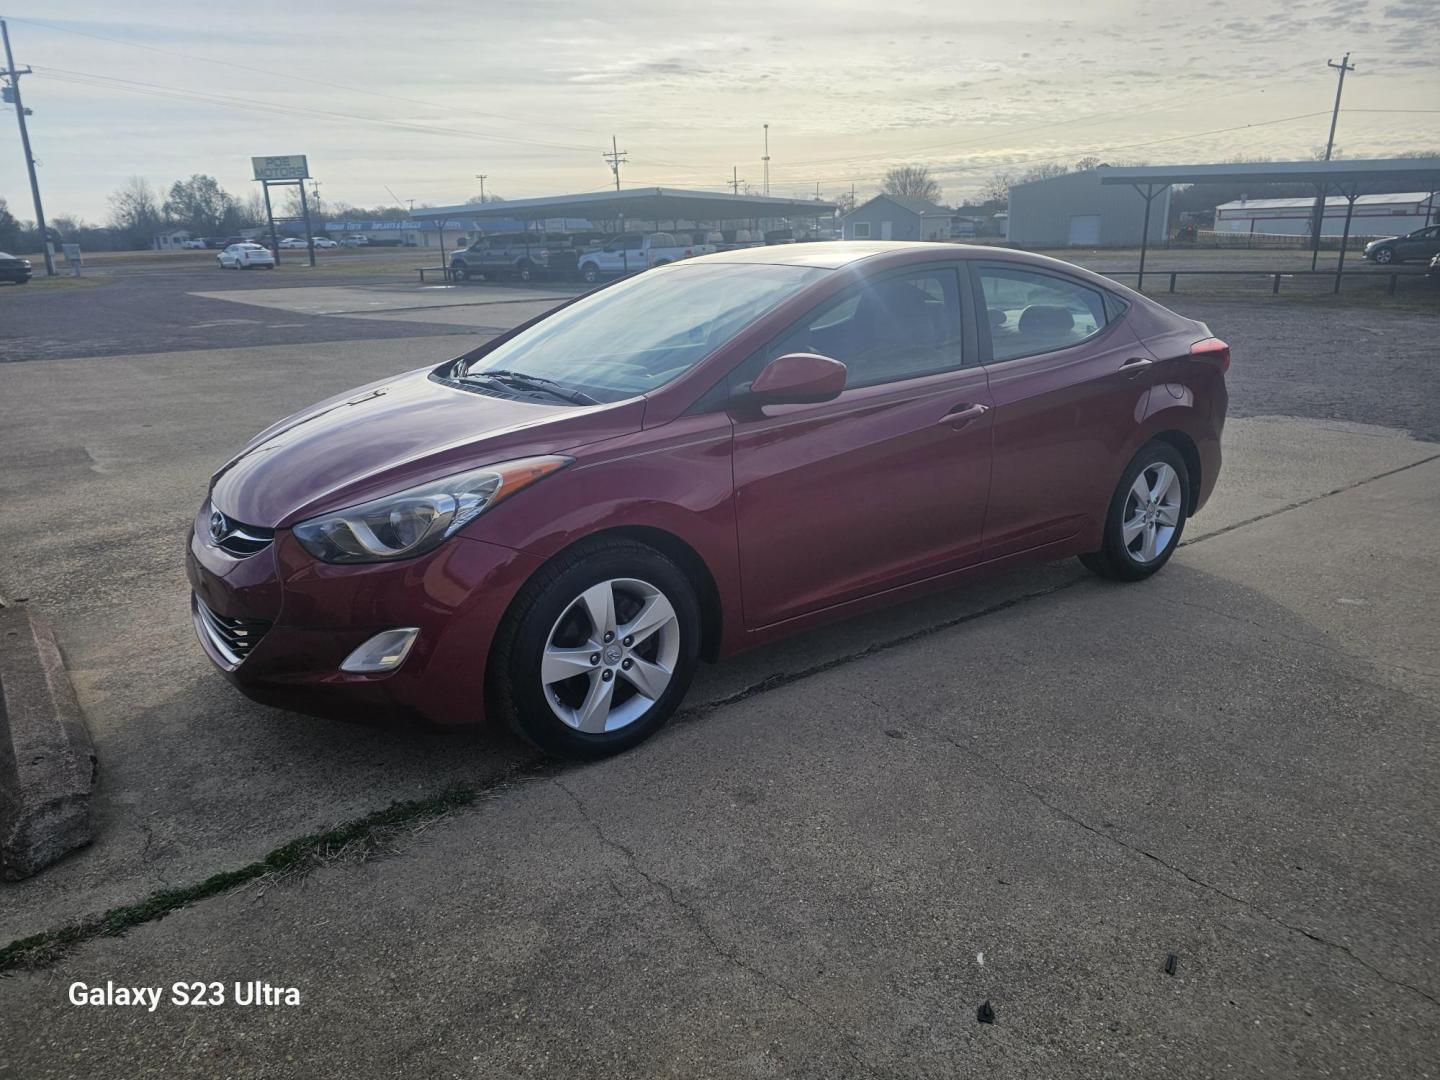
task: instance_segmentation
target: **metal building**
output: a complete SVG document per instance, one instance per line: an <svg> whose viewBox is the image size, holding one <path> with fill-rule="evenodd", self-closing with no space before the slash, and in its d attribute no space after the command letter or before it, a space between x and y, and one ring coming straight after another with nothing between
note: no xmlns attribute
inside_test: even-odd
<svg viewBox="0 0 1440 1080"><path fill-rule="evenodd" d="M1242 199L1220 204L1215 211L1215 231L1275 235L1310 235L1316 198L1280 198ZM1440 198L1429 192L1359 195L1354 202L1351 230L1354 235L1379 236L1401 235L1429 224L1434 214L1440 211ZM1325 201L1321 235L1340 236L1344 229L1348 200L1342 196L1330 196Z"/></svg>
<svg viewBox="0 0 1440 1080"><path fill-rule="evenodd" d="M1144 203L1132 190L1101 185L1099 170L1089 170L1013 185L1009 194L1007 239L1014 244L1034 248L1054 248L1072 246L1139 247L1146 216ZM1165 241L1170 202L1168 189L1156 197L1149 216L1149 243Z"/></svg>

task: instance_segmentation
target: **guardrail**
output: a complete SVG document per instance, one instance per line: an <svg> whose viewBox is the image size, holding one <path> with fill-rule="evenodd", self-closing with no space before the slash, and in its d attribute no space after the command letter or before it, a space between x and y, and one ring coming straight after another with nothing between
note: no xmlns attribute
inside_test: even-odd
<svg viewBox="0 0 1440 1080"><path fill-rule="evenodd" d="M1137 288L1143 285L1143 276L1165 276L1169 278L1168 293L1176 293L1177 279L1180 275L1203 276L1246 276L1270 278L1272 282L1271 295L1278 295L1282 278L1324 277L1334 279L1333 293L1340 293L1342 277L1374 278L1388 278L1387 294L1392 295L1396 292L1398 280L1405 277L1423 278L1428 276L1425 271L1326 270L1269 270L1249 269L1227 270L1203 269L1181 269L1177 270L1147 270L1142 276L1138 271L1106 272L1106 276L1119 278L1133 276L1137 277Z"/></svg>

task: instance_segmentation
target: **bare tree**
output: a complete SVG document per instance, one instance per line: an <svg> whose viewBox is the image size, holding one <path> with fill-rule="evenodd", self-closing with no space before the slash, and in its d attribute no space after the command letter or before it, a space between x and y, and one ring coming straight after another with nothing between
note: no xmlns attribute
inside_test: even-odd
<svg viewBox="0 0 1440 1080"><path fill-rule="evenodd" d="M1102 159L1094 155L1088 155L1082 157L1075 162L1073 166L1073 170L1079 172L1092 170L1104 163Z"/></svg>
<svg viewBox="0 0 1440 1080"><path fill-rule="evenodd" d="M505 202L504 198L491 192L487 192L467 199L465 205L482 205Z"/></svg>
<svg viewBox="0 0 1440 1080"><path fill-rule="evenodd" d="M109 224L120 236L124 245L133 248L146 248L163 221L159 194L143 176L131 176L124 185L109 196Z"/></svg>
<svg viewBox="0 0 1440 1080"><path fill-rule="evenodd" d="M908 165L894 167L887 171L881 188L886 194L921 198L933 203L938 201L942 194L941 185L932 177L929 169L923 166Z"/></svg>
<svg viewBox="0 0 1440 1080"><path fill-rule="evenodd" d="M998 171L983 182L977 197L981 205L1003 205L1008 203L1010 187L1020 179L1014 173L1007 171Z"/></svg>
<svg viewBox="0 0 1440 1080"><path fill-rule="evenodd" d="M857 200L853 193L847 190L832 198L837 208L837 214L842 216L852 212L855 208Z"/></svg>

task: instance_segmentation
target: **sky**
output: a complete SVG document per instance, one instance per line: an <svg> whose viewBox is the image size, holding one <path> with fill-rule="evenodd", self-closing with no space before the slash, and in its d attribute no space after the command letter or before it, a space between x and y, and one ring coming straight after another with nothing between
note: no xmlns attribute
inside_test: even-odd
<svg viewBox="0 0 1440 1080"><path fill-rule="evenodd" d="M1352 53L1336 144L1343 157L1372 157L1440 147L1440 0L948 0L733 0L705 4L654 0L457 0L201 3L0 0L19 67L35 68L21 82L47 215L70 214L103 224L109 194L134 175L163 187L194 172L211 174L238 197L250 193L250 156L305 153L326 202L452 205L485 191L511 198L593 191L614 185L603 153L618 138L622 185L723 189L733 177L761 188L764 123L769 123L771 193L802 196L875 193L886 169L899 163L930 166L950 204L959 204L993 173L1094 155L1111 162L1187 163L1255 156L1304 160L1325 143L1337 77L1325 62ZM0 193L21 218L33 217L13 107L0 107Z"/></svg>

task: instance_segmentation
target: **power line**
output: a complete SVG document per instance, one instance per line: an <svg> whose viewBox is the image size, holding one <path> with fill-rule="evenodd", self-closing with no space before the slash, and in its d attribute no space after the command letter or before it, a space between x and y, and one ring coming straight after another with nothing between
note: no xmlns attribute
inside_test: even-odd
<svg viewBox="0 0 1440 1080"><path fill-rule="evenodd" d="M35 72L55 80L124 91L263 112L308 116L376 125L429 134L459 137L550 149L582 152L591 151L594 147L502 135L495 133L436 126L408 121L234 97L180 87L165 86L93 73L41 65Z"/></svg>
<svg viewBox="0 0 1440 1080"><path fill-rule="evenodd" d="M34 19L10 17L15 21L52 30L192 61L208 63L276 78L283 78L333 89L337 89L448 112L462 113L468 116L482 116L533 125L537 123L535 119L481 111L412 98L287 72L264 69L223 59L202 56L66 27ZM599 134L592 129L568 128L590 134Z"/></svg>

